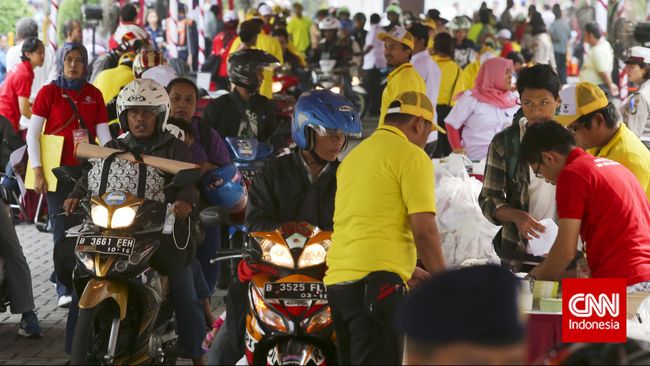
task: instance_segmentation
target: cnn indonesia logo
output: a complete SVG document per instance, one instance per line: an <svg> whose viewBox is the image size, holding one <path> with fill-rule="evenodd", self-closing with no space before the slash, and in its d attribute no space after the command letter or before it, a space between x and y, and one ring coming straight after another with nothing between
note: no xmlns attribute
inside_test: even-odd
<svg viewBox="0 0 650 366"><path fill-rule="evenodd" d="M563 325L562 334L562 341L566 343L578 342L613 343L626 341L626 279L565 279L562 283L563 311L562 321Z"/></svg>

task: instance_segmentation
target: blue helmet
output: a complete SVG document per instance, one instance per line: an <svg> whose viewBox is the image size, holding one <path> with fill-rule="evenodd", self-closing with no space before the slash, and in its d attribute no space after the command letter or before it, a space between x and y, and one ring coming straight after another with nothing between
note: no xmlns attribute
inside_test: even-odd
<svg viewBox="0 0 650 366"><path fill-rule="evenodd" d="M243 210L246 206L248 196L243 177L237 168L233 165L227 165L215 169L205 174L202 179L202 192L207 202L212 206L217 206L224 209L228 212L238 212Z"/></svg>
<svg viewBox="0 0 650 366"><path fill-rule="evenodd" d="M313 147L313 137L312 132L316 132L322 134L335 130L340 131L347 135L353 135L360 136L362 131L361 122L360 118L352 103L342 95L334 93L328 90L317 90L302 94L296 103L294 118L292 122L292 139L301 150L311 150Z"/></svg>

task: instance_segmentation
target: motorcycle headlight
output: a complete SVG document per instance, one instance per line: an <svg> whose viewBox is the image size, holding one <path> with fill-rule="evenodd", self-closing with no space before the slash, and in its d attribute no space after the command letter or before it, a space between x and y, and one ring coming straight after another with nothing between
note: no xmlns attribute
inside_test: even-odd
<svg viewBox="0 0 650 366"><path fill-rule="evenodd" d="M109 219L108 218L108 209L105 207L97 204L93 204L91 208L91 218L94 224L101 227L107 228Z"/></svg>
<svg viewBox="0 0 650 366"><path fill-rule="evenodd" d="M263 323L271 326L283 333L288 333L288 328L285 322L281 316L270 308L265 302L262 297L258 292L259 291L255 286L252 291L252 300L254 309L257 315L259 320Z"/></svg>
<svg viewBox="0 0 650 366"><path fill-rule="evenodd" d="M357 86L361 84L359 77L355 76L352 78L351 85L353 86Z"/></svg>
<svg viewBox="0 0 650 366"><path fill-rule="evenodd" d="M294 262L293 257L288 247L281 244L278 244L268 240L262 240L260 243L262 249L263 255L262 259L275 265L282 267L294 269Z"/></svg>
<svg viewBox="0 0 650 366"><path fill-rule="evenodd" d="M325 328L332 324L332 320L331 311L329 305L315 315L310 318L303 320L302 327L308 335L312 333L316 332Z"/></svg>
<svg viewBox="0 0 650 366"><path fill-rule="evenodd" d="M325 262L326 254L327 252L325 247L319 243L309 245L305 248L300 256L298 263L298 267L303 268L315 266L321 264Z"/></svg>
<svg viewBox="0 0 650 366"><path fill-rule="evenodd" d="M276 81L272 83L272 92L275 93L279 93L282 89L282 83L278 81Z"/></svg>
<svg viewBox="0 0 650 366"><path fill-rule="evenodd" d="M81 251L76 251L75 253L79 261L87 271L93 274L95 273L94 268L94 259L85 252Z"/></svg>
<svg viewBox="0 0 650 366"><path fill-rule="evenodd" d="M333 93L339 94L341 91L340 87L336 86L335 86L330 89Z"/></svg>
<svg viewBox="0 0 650 366"><path fill-rule="evenodd" d="M318 90L323 90L323 87L319 86L316 86L315 89Z"/></svg>
<svg viewBox="0 0 650 366"><path fill-rule="evenodd" d="M130 226L133 222L136 215L137 206L132 206L130 207L122 207L116 210L113 214L111 220L111 228L122 228Z"/></svg>

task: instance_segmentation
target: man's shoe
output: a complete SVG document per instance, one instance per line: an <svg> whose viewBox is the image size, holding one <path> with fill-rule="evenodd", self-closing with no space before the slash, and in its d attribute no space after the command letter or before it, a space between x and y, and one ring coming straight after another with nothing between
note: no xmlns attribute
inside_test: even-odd
<svg viewBox="0 0 650 366"><path fill-rule="evenodd" d="M22 336L28 338L39 338L43 337L41 325L40 327L37 316L34 311L32 311L23 314L22 317L20 327L18 333Z"/></svg>
<svg viewBox="0 0 650 366"><path fill-rule="evenodd" d="M70 304L72 300L71 296L67 295L63 295L59 297L58 302L58 307L63 308L69 308Z"/></svg>

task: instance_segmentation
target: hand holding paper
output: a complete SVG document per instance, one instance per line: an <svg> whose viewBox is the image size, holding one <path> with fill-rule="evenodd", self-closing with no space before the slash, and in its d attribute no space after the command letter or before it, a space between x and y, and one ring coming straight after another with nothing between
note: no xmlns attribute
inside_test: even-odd
<svg viewBox="0 0 650 366"><path fill-rule="evenodd" d="M539 234L539 237L530 239L528 243L529 249L532 254L536 256L543 256L547 254L550 250L556 239L558 232L558 227L556 223L551 219L544 219L538 222L546 228L544 232Z"/></svg>

